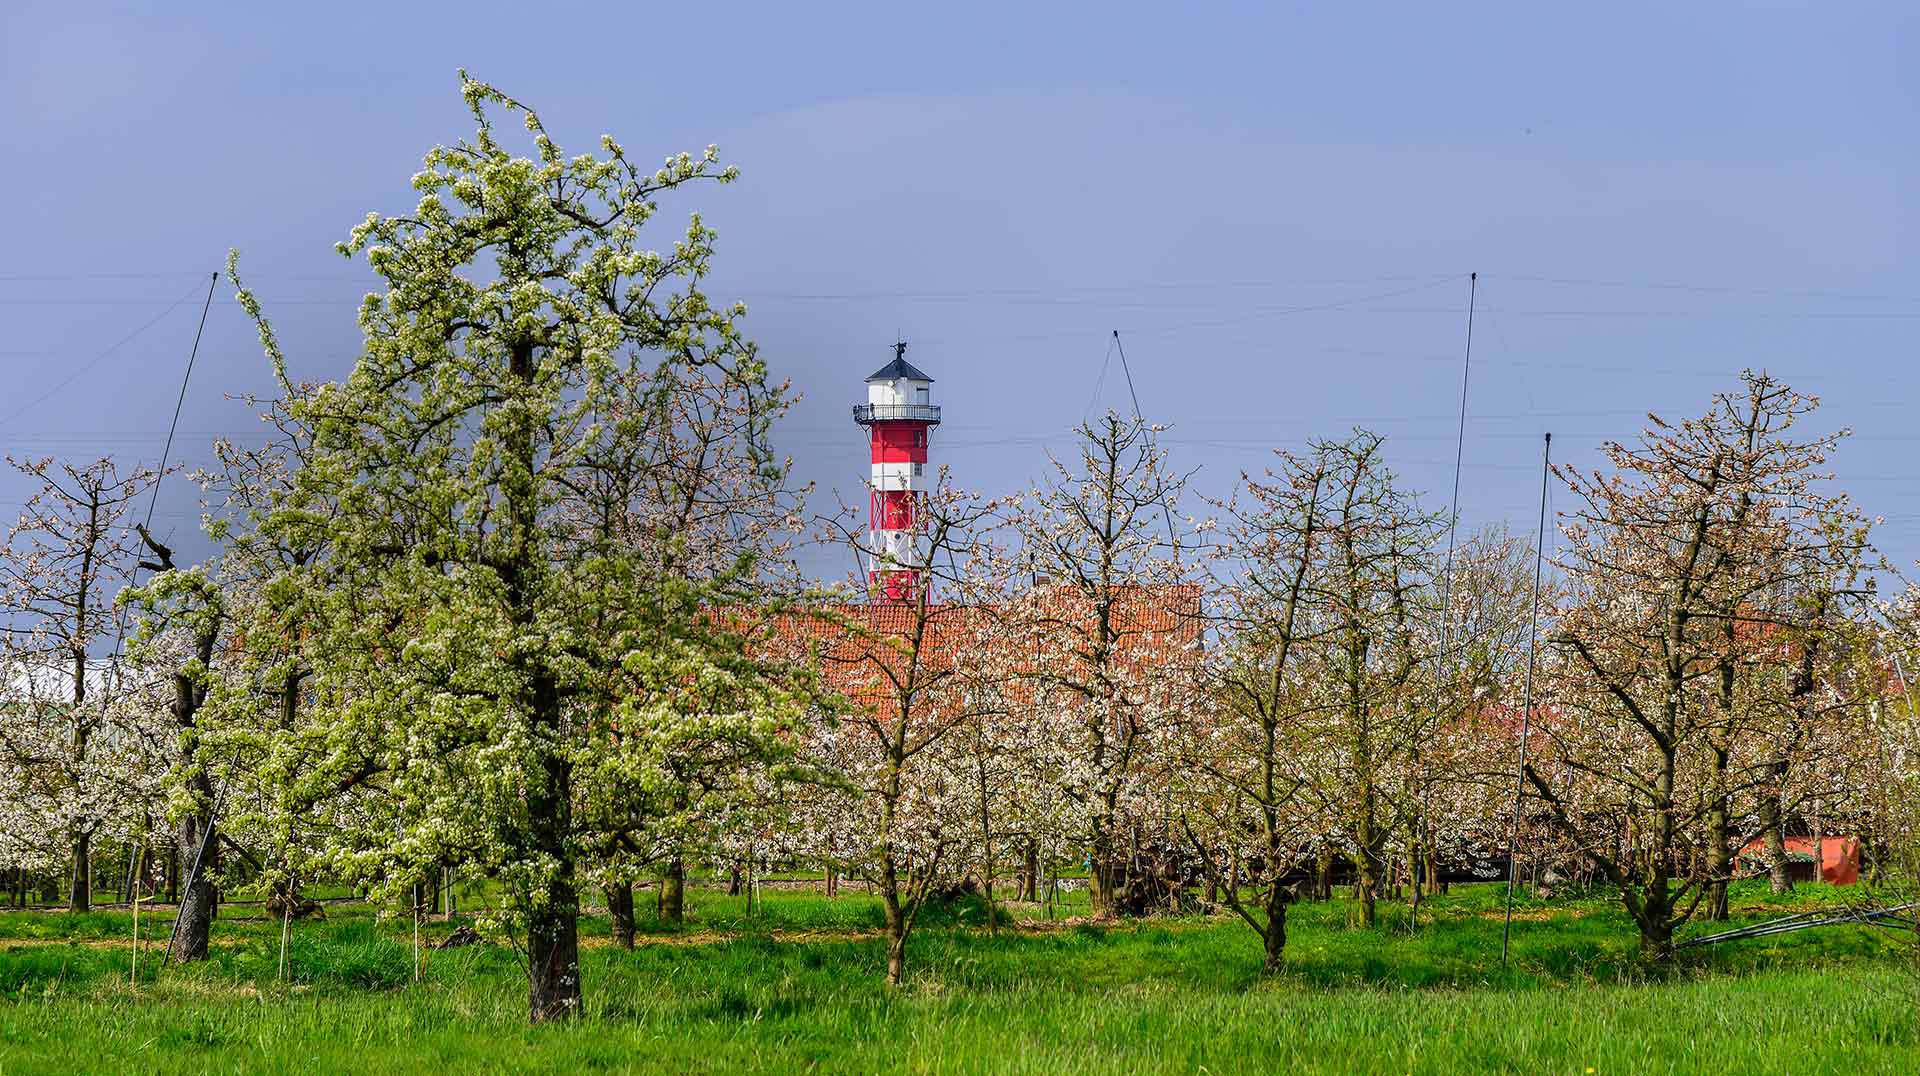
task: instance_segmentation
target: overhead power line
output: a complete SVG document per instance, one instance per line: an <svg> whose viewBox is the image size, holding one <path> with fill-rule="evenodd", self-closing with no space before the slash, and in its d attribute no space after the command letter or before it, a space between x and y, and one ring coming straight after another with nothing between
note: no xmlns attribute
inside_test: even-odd
<svg viewBox="0 0 1920 1076"><path fill-rule="evenodd" d="M1504 273L1497 275L1499 279L1556 285L1641 290L1654 290L1714 294L1730 294L1867 301L1920 302L1920 296L1882 293L1860 293L1819 289L1789 289L1663 282L1609 280Z"/></svg>
<svg viewBox="0 0 1920 1076"><path fill-rule="evenodd" d="M719 290L737 291L751 297L787 301L966 300L996 297L1033 297L1057 301L1063 296L1093 296L1237 289L1265 290L1285 286L1347 285L1454 279L1454 274L1403 273L1322 277L1291 277L1158 280L1121 284L1060 285L1048 284L1029 287L886 289L831 291L788 291L758 288L753 282L723 283ZM1920 295L1821 288L1767 287L1695 282L1581 277L1546 273L1482 272L1491 281L1510 281L1553 286L1850 301L1875 301L1920 304ZM38 272L0 273L0 283L56 282L106 280L160 280L198 278L199 270ZM376 280L371 273L264 272L257 275L263 280L362 283Z"/></svg>
<svg viewBox="0 0 1920 1076"><path fill-rule="evenodd" d="M76 367L72 372L40 394L6 415L0 417L0 426L5 426L22 415L28 413L85 374L101 362L163 319L199 290L197 285L188 290L153 317L105 349Z"/></svg>

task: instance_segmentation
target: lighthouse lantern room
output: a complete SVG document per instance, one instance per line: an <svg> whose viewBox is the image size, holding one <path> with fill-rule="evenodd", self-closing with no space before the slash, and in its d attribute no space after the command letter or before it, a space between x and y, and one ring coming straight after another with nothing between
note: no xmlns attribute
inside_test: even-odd
<svg viewBox="0 0 1920 1076"><path fill-rule="evenodd" d="M906 342L895 343L893 360L867 378L867 403L853 407L853 419L870 432L871 462L869 542L867 571L869 586L876 599L892 603L912 602L926 584L921 514L929 483L927 467L930 430L941 422L940 408L929 401L932 379L905 359Z"/></svg>

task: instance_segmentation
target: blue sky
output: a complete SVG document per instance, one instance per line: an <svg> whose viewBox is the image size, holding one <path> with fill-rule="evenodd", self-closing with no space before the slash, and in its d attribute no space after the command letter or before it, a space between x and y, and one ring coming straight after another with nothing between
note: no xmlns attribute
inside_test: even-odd
<svg viewBox="0 0 1920 1076"><path fill-rule="evenodd" d="M1744 366L1765 366L1828 401L1820 424L1857 430L1833 467L1868 510L1888 516L1882 546L1908 565L1919 555L1920 483L1912 474L1920 301L1914 206L1920 99L1920 20L1907 5L1127 5L822 5L46 4L15 1L0 14L1 194L10 214L0 304L11 329L1 344L0 448L18 454L158 456L206 276L234 245L305 377L340 376L358 346L352 307L368 278L331 248L366 211L404 209L421 153L468 131L454 71L463 66L536 106L563 140L586 149L605 130L643 157L718 143L743 180L671 205L701 211L721 232L716 294L746 299L763 353L807 395L780 436L803 476L857 498L866 455L846 411L899 332L948 410L934 453L965 485L999 493L1026 482L1087 412L1126 403L1118 376L1100 377L1113 328L1121 330L1142 401L1203 493L1220 493L1271 449L1364 424L1382 431L1406 480L1443 503L1450 480L1468 272L1481 273L1461 510L1467 527L1500 519L1530 529L1542 431L1564 459L1591 462L1600 439L1631 435L1645 412L1695 413ZM253 336L223 287L216 296L176 451L204 461L209 435L255 428L232 394L267 387ZM194 490L176 481L161 498L161 529L184 539L194 527ZM0 478L0 513L12 513L24 489Z"/></svg>

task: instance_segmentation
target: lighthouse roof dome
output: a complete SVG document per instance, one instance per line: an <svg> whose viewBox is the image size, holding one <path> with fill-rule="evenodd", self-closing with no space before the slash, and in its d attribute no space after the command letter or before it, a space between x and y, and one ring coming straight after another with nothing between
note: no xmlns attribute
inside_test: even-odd
<svg viewBox="0 0 1920 1076"><path fill-rule="evenodd" d="M865 379L867 383L905 379L931 382L935 380L901 357L897 357Z"/></svg>

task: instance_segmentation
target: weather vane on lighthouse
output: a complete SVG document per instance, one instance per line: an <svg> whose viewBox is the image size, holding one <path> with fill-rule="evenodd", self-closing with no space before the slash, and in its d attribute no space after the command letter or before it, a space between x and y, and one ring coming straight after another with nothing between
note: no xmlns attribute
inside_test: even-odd
<svg viewBox="0 0 1920 1076"><path fill-rule="evenodd" d="M894 344L894 359L866 379L868 402L853 408L854 421L870 431L871 469L867 574L870 591L876 599L891 603L913 602L926 584L921 515L929 481L926 470L930 430L941 422L941 409L930 402L931 378L905 360L906 341Z"/></svg>

